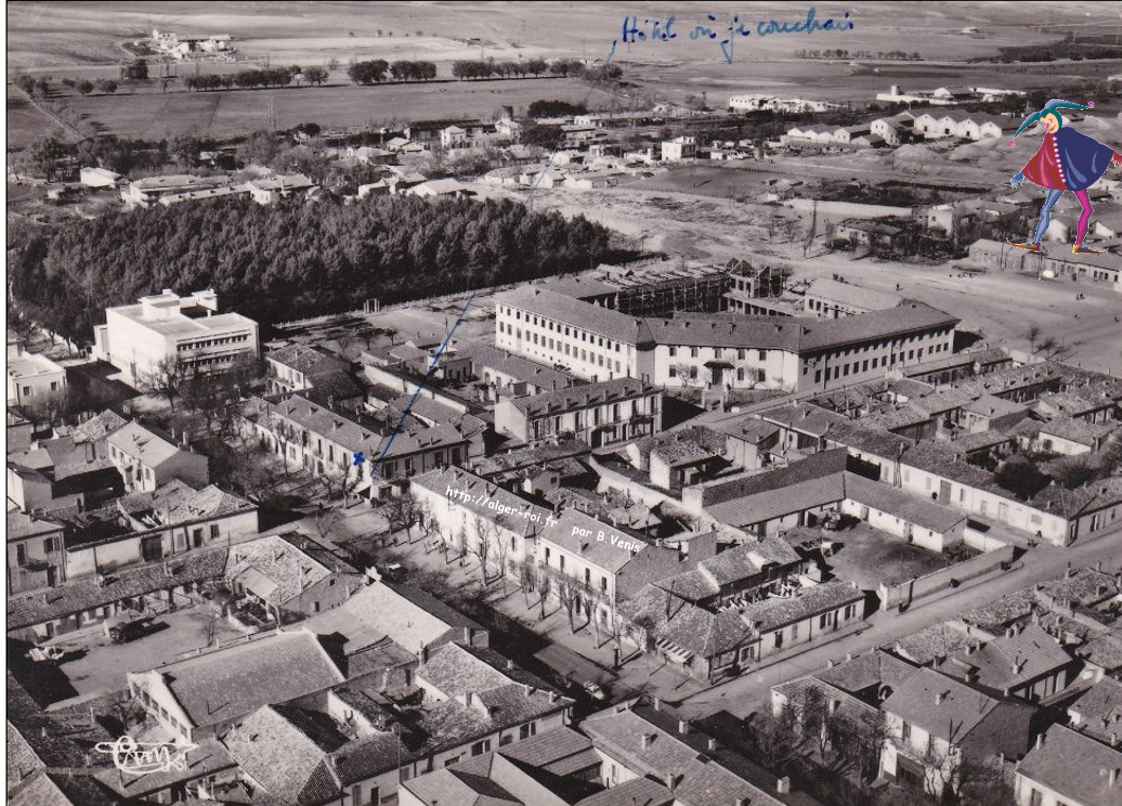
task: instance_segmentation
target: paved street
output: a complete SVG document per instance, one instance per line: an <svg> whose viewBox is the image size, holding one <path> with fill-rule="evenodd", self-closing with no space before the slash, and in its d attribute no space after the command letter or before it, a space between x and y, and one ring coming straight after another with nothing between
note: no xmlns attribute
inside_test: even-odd
<svg viewBox="0 0 1122 806"><path fill-rule="evenodd" d="M824 668L829 659L843 659L847 653L860 654L935 623L956 617L961 612L1035 583L1062 575L1070 562L1072 567L1091 566L1101 561L1105 568L1122 568L1122 528L1068 548L1045 546L1031 550L1021 558L1022 567L1010 572L988 575L961 588L913 607L903 614L878 611L869 621L869 627L860 633L804 653L795 658L747 675L685 699L680 707L689 717L696 718L724 709L741 716L759 708L768 699L770 686Z"/></svg>

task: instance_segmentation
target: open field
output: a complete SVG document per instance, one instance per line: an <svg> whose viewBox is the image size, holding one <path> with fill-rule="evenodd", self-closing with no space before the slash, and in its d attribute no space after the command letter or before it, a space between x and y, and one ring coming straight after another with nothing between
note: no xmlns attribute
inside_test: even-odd
<svg viewBox="0 0 1122 806"><path fill-rule="evenodd" d="M277 62L335 57L432 58L440 61L476 57L482 43L486 55L499 59L535 55L581 54L607 59L625 14L675 15L676 39L619 46L614 58L624 61L704 63L714 78L744 79L753 73L739 66L754 60L790 57L796 48L892 50L909 41L925 58L960 59L996 52L996 47L1051 42L1057 35L1025 31L1025 16L1016 3L944 4L917 9L912 3L857 2L845 7L854 23L853 30L812 35L751 35L734 43L734 65L727 65L716 42L689 39L688 33L701 22L723 33L733 14L753 30L758 20L794 22L804 18L808 9L775 2L688 2L649 4L638 10L607 2L536 2L528 15L526 6L461 2L409 3L301 2L267 5L250 2L226 2L219 8L184 2L13 3L8 5L9 67L27 68L114 61L123 55L117 44L155 28L196 33L227 32L236 38L239 51L251 59L269 54ZM1091 26L1100 33L1119 23L1111 4L1052 3L1049 23ZM979 35L962 34L965 26L979 27ZM820 20L842 10L826 9L819 12ZM711 13L720 17L715 24L706 17Z"/></svg>
<svg viewBox="0 0 1122 806"><path fill-rule="evenodd" d="M516 113L524 112L529 103L539 99L552 98L592 104L605 101L607 94L574 79L549 78L470 82L360 86L351 85L193 93L182 92L76 96L66 98L67 106L97 122L105 133L154 140L186 133L223 138L247 133L266 126L271 106L275 105L276 123L283 130L311 120L326 128L365 126L377 123L458 117L491 117L504 105L514 105Z"/></svg>
<svg viewBox="0 0 1122 806"><path fill-rule="evenodd" d="M7 113L7 149L23 148L55 129L62 129L58 125L29 102L25 96L9 84L7 91L6 107Z"/></svg>

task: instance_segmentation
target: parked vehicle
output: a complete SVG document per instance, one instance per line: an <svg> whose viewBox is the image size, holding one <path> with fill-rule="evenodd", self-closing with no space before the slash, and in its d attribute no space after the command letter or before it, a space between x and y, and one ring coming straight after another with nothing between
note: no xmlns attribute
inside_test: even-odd
<svg viewBox="0 0 1122 806"><path fill-rule="evenodd" d="M581 686L586 693L595 700L599 701L603 701L607 699L607 695L601 686L597 683L593 681L586 681Z"/></svg>
<svg viewBox="0 0 1122 806"><path fill-rule="evenodd" d="M59 661L65 654L65 650L58 646L49 646L43 647L35 646L30 649L28 654L33 662Z"/></svg>
<svg viewBox="0 0 1122 806"><path fill-rule="evenodd" d="M107 622L107 632L111 641L116 644L127 643L144 636L148 630L149 617L124 619L114 622Z"/></svg>

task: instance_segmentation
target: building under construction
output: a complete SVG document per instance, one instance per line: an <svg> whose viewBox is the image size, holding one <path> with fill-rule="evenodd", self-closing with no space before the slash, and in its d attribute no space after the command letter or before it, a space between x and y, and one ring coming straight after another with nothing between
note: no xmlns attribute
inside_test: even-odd
<svg viewBox="0 0 1122 806"><path fill-rule="evenodd" d="M637 317L670 317L676 312L718 312L724 310L724 294L732 287L733 275L728 267L669 265L662 260L641 266L601 266L591 275L550 280L547 285L554 291Z"/></svg>

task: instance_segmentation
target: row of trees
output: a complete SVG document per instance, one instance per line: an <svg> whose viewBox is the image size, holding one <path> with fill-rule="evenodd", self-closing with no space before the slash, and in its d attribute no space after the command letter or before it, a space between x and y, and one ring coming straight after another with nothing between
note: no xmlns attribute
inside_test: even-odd
<svg viewBox="0 0 1122 806"><path fill-rule="evenodd" d="M321 67L310 67L306 71L297 65L283 67L245 70L230 74L209 74L185 77L184 83L188 90L202 91L237 88L278 87L290 85L300 75L310 84L322 84L327 78L327 70Z"/></svg>
<svg viewBox="0 0 1122 806"><path fill-rule="evenodd" d="M455 61L452 66L451 73L457 79L471 79L523 77L527 75L539 76L548 71L548 64L544 59L537 58L513 62L497 62L493 59L485 60L465 60Z"/></svg>
<svg viewBox="0 0 1122 806"><path fill-rule="evenodd" d="M110 79L98 79L94 82L87 79L78 80L66 78L62 80L63 85L76 90L80 95L88 95L95 91L107 94L115 94L119 87L117 82Z"/></svg>
<svg viewBox="0 0 1122 806"><path fill-rule="evenodd" d="M437 70L435 63L424 61L397 60L391 63L381 59L354 62L348 68L348 76L353 83L367 85L384 82L388 76L395 81L426 81L436 78Z"/></svg>
<svg viewBox="0 0 1122 806"><path fill-rule="evenodd" d="M432 203L414 196L382 196L351 206L327 198L317 205L262 205L230 198L172 208L157 207L65 224L54 232L28 231L20 243L9 243L9 277L11 293L39 323L74 341L90 343L93 325L102 320L104 307L129 303L154 288L213 287L232 308L264 324L360 307L366 299L377 297L387 302L424 297L578 270L613 259L609 230L580 216L567 221L559 212L533 213L513 202L457 200Z"/></svg>
<svg viewBox="0 0 1122 806"><path fill-rule="evenodd" d="M851 51L844 49L827 49L823 50L809 49L800 49L795 51L796 58L807 59L866 59L912 61L920 61L923 57L917 52L909 53L899 50L870 52L866 50Z"/></svg>

